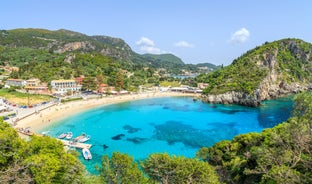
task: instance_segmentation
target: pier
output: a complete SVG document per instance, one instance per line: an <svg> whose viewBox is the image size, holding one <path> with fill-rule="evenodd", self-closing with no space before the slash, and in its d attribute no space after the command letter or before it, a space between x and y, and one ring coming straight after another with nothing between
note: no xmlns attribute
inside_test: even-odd
<svg viewBox="0 0 312 184"><path fill-rule="evenodd" d="M61 141L62 141L65 146L73 147L81 149L85 149L83 148L90 149L92 145L92 144L81 143L72 141L57 139Z"/></svg>
<svg viewBox="0 0 312 184"><path fill-rule="evenodd" d="M92 144L81 143L73 141L58 139L58 140L62 141L62 143L66 146L73 147L81 149L85 149L83 148L90 149L92 146ZM28 128L16 128L17 132L27 136L32 136L34 135L39 136L41 137L46 135L41 134L37 134L33 132L32 132L28 129L31 127L26 127Z"/></svg>

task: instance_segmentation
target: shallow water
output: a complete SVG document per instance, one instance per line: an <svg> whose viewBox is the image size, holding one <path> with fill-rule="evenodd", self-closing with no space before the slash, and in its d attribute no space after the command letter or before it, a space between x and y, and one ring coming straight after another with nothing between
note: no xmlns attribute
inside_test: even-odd
<svg viewBox="0 0 312 184"><path fill-rule="evenodd" d="M159 152L166 152L170 154L194 157L197 150L204 146L211 146L215 143L222 140L231 140L234 136L242 133L255 132L259 132L266 128L272 127L289 118L293 103L290 97L267 101L259 108L253 108L234 105L220 105L203 103L199 101L194 102L192 98L188 97L165 97L133 101L112 105L95 108L66 118L40 131L50 130L50 136L55 137L64 132L72 131L75 137L83 133L91 135L91 139L87 142L93 145L91 149L93 159L90 161L85 161L81 154L80 158L87 168L89 172L96 173L94 166L101 163L102 156L108 154L110 157L112 153L117 151L131 155L137 160L146 158L149 154Z"/></svg>

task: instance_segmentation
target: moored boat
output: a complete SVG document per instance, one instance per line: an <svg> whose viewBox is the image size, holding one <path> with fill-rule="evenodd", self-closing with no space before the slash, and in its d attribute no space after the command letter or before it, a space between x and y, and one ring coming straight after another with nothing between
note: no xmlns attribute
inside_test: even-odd
<svg viewBox="0 0 312 184"><path fill-rule="evenodd" d="M73 135L73 133L72 132L68 132L66 136L66 139L71 139Z"/></svg>
<svg viewBox="0 0 312 184"><path fill-rule="evenodd" d="M83 143L89 140L91 137L90 135L87 135L82 138L77 140L77 142Z"/></svg>
<svg viewBox="0 0 312 184"><path fill-rule="evenodd" d="M63 133L59 135L58 138L58 139L62 139L66 137L68 134L69 133Z"/></svg>
<svg viewBox="0 0 312 184"><path fill-rule="evenodd" d="M86 160L88 160L92 159L92 156L90 150L86 148L83 148L82 151L83 155Z"/></svg>
<svg viewBox="0 0 312 184"><path fill-rule="evenodd" d="M48 135L50 131L45 131L41 133L43 136L47 136Z"/></svg>
<svg viewBox="0 0 312 184"><path fill-rule="evenodd" d="M81 135L73 139L74 141L79 142L81 142L79 141L87 136L85 135L87 134L83 133Z"/></svg>

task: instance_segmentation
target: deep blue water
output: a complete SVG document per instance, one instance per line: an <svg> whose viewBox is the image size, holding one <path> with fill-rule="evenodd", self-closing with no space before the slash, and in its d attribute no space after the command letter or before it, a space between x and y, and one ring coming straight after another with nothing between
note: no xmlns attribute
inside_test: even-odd
<svg viewBox="0 0 312 184"><path fill-rule="evenodd" d="M203 103L199 101L194 102L192 98L188 97L165 97L133 101L95 108L66 118L41 131L49 130L52 137L56 137L63 132L73 131L74 137L84 133L92 136L88 143L93 145L90 150L93 156L92 161L86 161L80 156L83 163L91 173L96 173L94 168L95 164L101 164L101 160L102 156L108 154L110 157L112 153L117 151L131 155L137 160L146 158L149 154L159 152L166 152L170 154L194 157L197 150L204 146L211 146L215 143L222 140L230 140L236 135L251 132L259 132L266 128L272 127L289 118L293 103L290 97L276 100L265 101L261 107L255 108L246 107L235 105L220 105ZM106 149L103 145L109 146Z"/></svg>

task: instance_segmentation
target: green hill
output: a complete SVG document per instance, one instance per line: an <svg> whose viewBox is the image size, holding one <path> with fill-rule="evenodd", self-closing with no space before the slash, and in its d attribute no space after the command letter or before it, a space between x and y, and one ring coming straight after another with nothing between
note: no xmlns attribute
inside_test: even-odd
<svg viewBox="0 0 312 184"><path fill-rule="evenodd" d="M25 63L36 62L47 62L65 60L70 63L75 54L90 54L90 56L94 54L99 54L112 59L112 61L121 65L122 69L129 70L140 67L150 67L155 69L164 68L170 73L175 73L179 74L184 68L193 72L201 71L196 65L186 64L179 58L171 54L164 54L158 55L146 54L142 55L135 53L125 41L119 38L98 35L94 36L90 36L76 32L62 29L54 31L43 29L30 29L0 30L0 34L1 58L2 63L6 62L15 66L20 66Z"/></svg>
<svg viewBox="0 0 312 184"><path fill-rule="evenodd" d="M247 52L240 57L234 60L232 64L219 70L207 75L202 75L197 78L197 82L205 82L210 85L203 91L207 96L207 101L211 102L247 104L239 99L243 99L251 101L253 106L254 102L257 101L256 104L262 100L278 97L286 94L298 92L308 88L312 79L312 44L303 41L299 39L284 39L268 43L268 42ZM220 96L220 94L227 94L227 96Z"/></svg>
<svg viewBox="0 0 312 184"><path fill-rule="evenodd" d="M211 63L199 63L195 65L198 67L205 67L209 68L213 70L220 68L222 66L218 65L218 66Z"/></svg>
<svg viewBox="0 0 312 184"><path fill-rule="evenodd" d="M158 68L164 68L174 73L177 73L178 71L179 70L184 69L185 65L183 61L179 58L175 56L172 54L161 54L157 55L153 54L145 54L141 56L146 59L153 67Z"/></svg>
<svg viewBox="0 0 312 184"><path fill-rule="evenodd" d="M0 43L2 46L15 47L13 48L23 47L47 50L54 53L61 53L77 51L80 52L99 52L106 56L113 57L119 59L127 59L131 56L132 52L131 48L122 40L118 38L114 38L106 36L88 36L84 34L62 29L61 30L53 31L42 29L15 29L13 30L2 30L0 33Z"/></svg>

